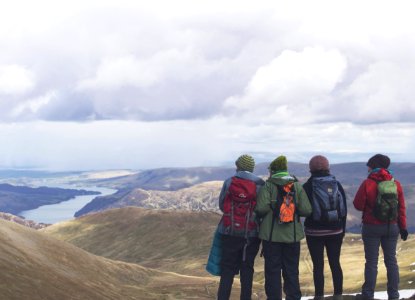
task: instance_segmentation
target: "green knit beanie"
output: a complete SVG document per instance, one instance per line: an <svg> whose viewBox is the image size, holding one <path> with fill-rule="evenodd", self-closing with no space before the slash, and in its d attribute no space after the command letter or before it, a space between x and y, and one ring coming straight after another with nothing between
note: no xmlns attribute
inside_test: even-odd
<svg viewBox="0 0 415 300"><path fill-rule="evenodd" d="M271 162L269 169L274 173L285 171L289 170L288 169L287 163L287 159L285 156L281 155Z"/></svg>
<svg viewBox="0 0 415 300"><path fill-rule="evenodd" d="M252 156L245 154L243 155L241 155L235 162L236 167L241 171L246 171L253 172L255 166L255 162Z"/></svg>

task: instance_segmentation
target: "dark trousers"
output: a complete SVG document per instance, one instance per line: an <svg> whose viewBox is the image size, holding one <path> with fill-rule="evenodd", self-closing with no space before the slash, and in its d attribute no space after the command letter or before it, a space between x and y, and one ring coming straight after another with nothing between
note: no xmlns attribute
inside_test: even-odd
<svg viewBox="0 0 415 300"><path fill-rule="evenodd" d="M221 271L221 275L218 293L218 300L227 300L230 298L233 281L236 274L240 273L241 293L240 300L251 300L255 258L258 252L260 244L260 240L257 238L248 238L248 245L246 239L242 237L237 237L226 235L222 235L222 248ZM244 249L246 244L247 244L245 251L245 260L243 260Z"/></svg>
<svg viewBox="0 0 415 300"><path fill-rule="evenodd" d="M315 296L324 296L324 247L326 251L332 276L334 291L334 295L341 295L343 292L343 274L340 262L340 256L343 239L343 234L335 234L337 235L320 236L318 237L306 235L307 243L313 264L313 275L315 291Z"/></svg>
<svg viewBox="0 0 415 300"><path fill-rule="evenodd" d="M362 287L362 294L365 298L370 299L374 297L378 268L379 247L381 247L383 251L383 258L387 273L387 291L389 299L399 299L399 270L396 257L396 249L399 232L399 227L395 224L391 224L388 229L388 225L377 225L363 224L362 231L362 237L364 245L365 257L366 261L365 266L365 281Z"/></svg>
<svg viewBox="0 0 415 300"><path fill-rule="evenodd" d="M284 243L263 241L263 246L265 262L265 290L268 300L278 300L282 299L282 294L281 275L284 280L284 292L286 296L286 300L297 300L301 299L301 294L299 280L299 269L300 247L300 242L290 243Z"/></svg>

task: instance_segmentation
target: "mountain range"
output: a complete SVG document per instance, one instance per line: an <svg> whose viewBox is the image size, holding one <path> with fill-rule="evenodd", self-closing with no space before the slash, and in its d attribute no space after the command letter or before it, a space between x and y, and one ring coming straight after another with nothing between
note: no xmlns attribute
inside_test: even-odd
<svg viewBox="0 0 415 300"><path fill-rule="evenodd" d="M166 168L142 171L131 175L101 180L94 180L94 184L112 187L118 189L117 193L108 196L96 198L74 214L78 217L93 212L101 211L106 209L130 206L149 208L176 209L202 211L218 211L218 197L223 181L234 174L235 168L222 168L218 167L212 168L202 167L198 168ZM352 203L355 194L360 184L367 177L367 168L365 163L353 163L331 164L331 171L342 184L347 196L348 215L347 228L349 232L360 233L361 213L355 210ZM406 199L408 216L415 215L415 167L415 163L395 163L390 166L396 179L402 183ZM308 170L308 165L299 163L289 163L288 167L290 172L296 176L301 182L305 182L310 174ZM267 178L267 164L262 163L257 165L255 173L265 179ZM411 232L415 232L415 218L408 217L408 228Z"/></svg>
<svg viewBox="0 0 415 300"><path fill-rule="evenodd" d="M218 196L224 179L234 174L234 168L218 168L167 168L134 172L119 172L111 173L124 176L69 174L71 181L116 188L119 192L105 197L97 197L80 211L78 218L46 227L8 214L0 214L0 299L47 299L92 299L214 299L218 285L218 278L211 276L204 270L213 234L220 217L217 205ZM347 233L343 244L341 259L344 275L344 289L346 293L357 293L363 282L364 249L360 234ZM352 206L352 199L360 183L367 176L365 163L331 165L332 173L341 181L346 191L349 211L348 220L349 231L359 227L360 215ZM415 236L411 234L406 242L398 241L397 254L401 279L400 288L415 290ZM415 164L409 163L392 164L395 177L403 183L407 204L408 224L414 227L415 191L415 176L412 171ZM301 288L304 296L313 296L312 265L306 244L302 240L300 267ZM263 258L256 258L253 299L265 299L264 288ZM306 164L289 164L290 172L296 175L302 183L309 175ZM380 257L377 290L386 290L386 272ZM258 164L255 173L267 178L267 164ZM239 299L239 283L235 280L231 299ZM332 291L330 272L325 272L326 291ZM33 197L34 189L21 189ZM4 186L4 190L9 193L14 187ZM345 296L343 300L354 299L354 296ZM42 202L43 194L38 194Z"/></svg>

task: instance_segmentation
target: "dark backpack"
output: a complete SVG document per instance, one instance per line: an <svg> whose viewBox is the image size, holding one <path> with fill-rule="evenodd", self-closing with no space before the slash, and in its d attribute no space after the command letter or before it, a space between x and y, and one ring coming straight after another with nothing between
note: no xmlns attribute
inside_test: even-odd
<svg viewBox="0 0 415 300"><path fill-rule="evenodd" d="M378 193L377 197L373 211L373 215L379 220L385 222L396 221L398 214L398 196L397 187L395 182L393 178L390 180L377 182L377 189Z"/></svg>
<svg viewBox="0 0 415 300"><path fill-rule="evenodd" d="M232 177L230 185L224 200L223 211L223 224L229 234L237 236L247 236L248 231L256 230L257 226L253 211L256 204L256 186L255 182L249 180L236 177Z"/></svg>
<svg viewBox="0 0 415 300"><path fill-rule="evenodd" d="M334 222L338 222L342 218L346 216L347 211L345 206L343 197L339 190L338 183L335 177L331 175L327 176L321 177L313 177L312 182L312 199L313 197L312 205L313 211L312 216L314 221L325 224L329 224Z"/></svg>

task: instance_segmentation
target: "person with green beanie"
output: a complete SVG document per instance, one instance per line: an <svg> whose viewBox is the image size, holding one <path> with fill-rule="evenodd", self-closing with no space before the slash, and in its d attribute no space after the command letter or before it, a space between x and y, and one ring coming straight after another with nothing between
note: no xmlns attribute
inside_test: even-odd
<svg viewBox="0 0 415 300"><path fill-rule="evenodd" d="M260 189L255 210L258 216L262 218L259 231L259 237L262 241L264 258L265 258L265 289L267 298L273 300L282 299L282 291L283 289L287 300L299 300L302 296L299 283L299 272L300 242L304 237L304 233L300 218L309 216L312 212L312 208L306 193L296 178L288 173L287 157L283 156L279 156L269 164L269 177L266 181L264 186ZM281 279L281 273L284 280L284 288L282 288ZM288 212L291 212L291 219L287 218ZM283 210L286 206L287 210Z"/></svg>
<svg viewBox="0 0 415 300"><path fill-rule="evenodd" d="M256 198L260 188L265 183L261 178L253 174L255 162L251 155L243 154L235 161L236 173L232 177L225 180L219 198L219 207L223 214L217 230L221 240L220 279L217 297L218 300L227 300L230 298L232 286L235 274L240 274L241 292L240 299L251 300L254 269L254 262L260 246L260 240L258 237L258 221L254 212L256 202Z"/></svg>

